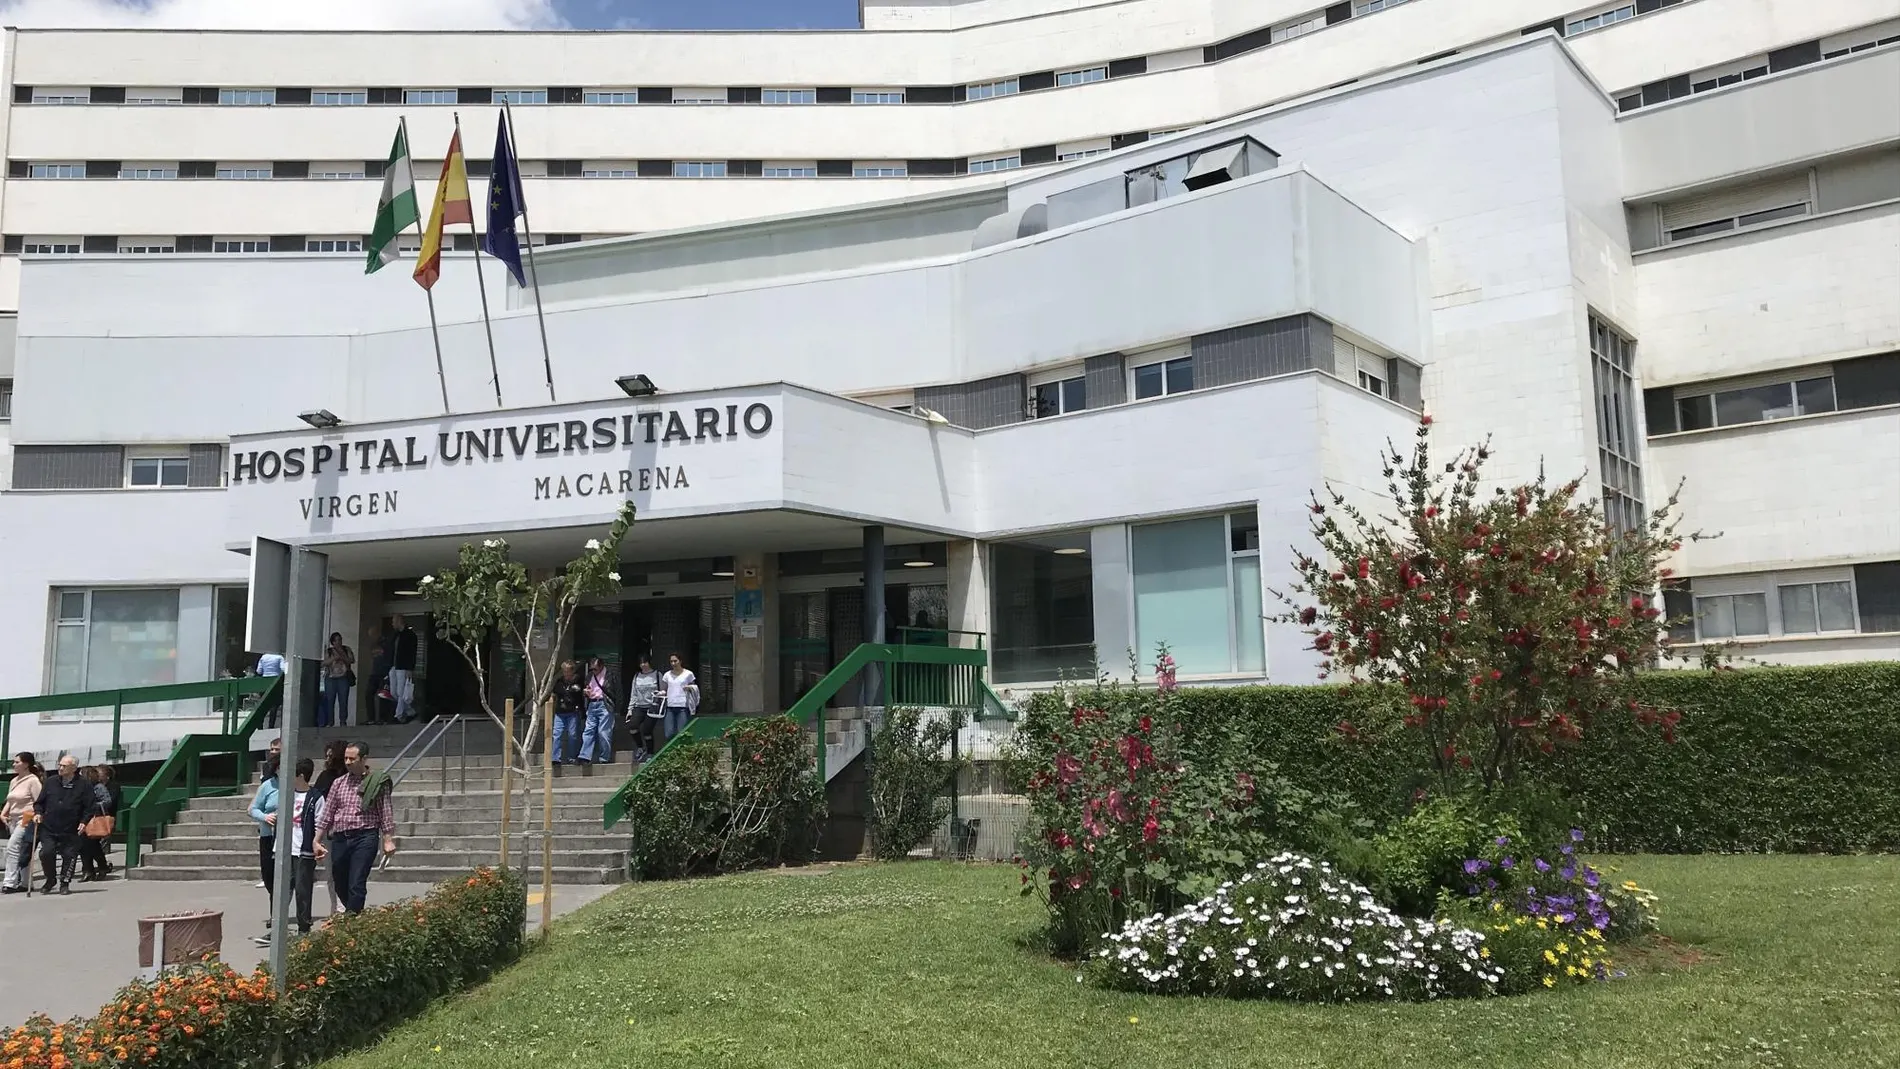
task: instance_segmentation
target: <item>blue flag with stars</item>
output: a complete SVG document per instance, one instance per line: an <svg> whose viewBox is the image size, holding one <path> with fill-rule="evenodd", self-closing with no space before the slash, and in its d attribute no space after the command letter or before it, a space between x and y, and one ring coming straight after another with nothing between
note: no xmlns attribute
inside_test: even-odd
<svg viewBox="0 0 1900 1069"><path fill-rule="evenodd" d="M490 177L487 227L482 239L482 249L506 265L519 285L526 286L516 222L525 209L518 165L514 155L508 117L505 110L498 119L498 130Z"/></svg>

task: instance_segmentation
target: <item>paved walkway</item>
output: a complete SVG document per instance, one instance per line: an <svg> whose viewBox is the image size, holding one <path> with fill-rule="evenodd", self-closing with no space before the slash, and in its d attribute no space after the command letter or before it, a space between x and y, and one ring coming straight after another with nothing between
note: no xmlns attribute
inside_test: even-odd
<svg viewBox="0 0 1900 1069"><path fill-rule="evenodd" d="M57 1020L95 1012L138 972L138 918L205 908L224 911L222 958L240 970L249 970L269 954L250 939L264 933L269 906L263 889L241 882L124 881L116 878L101 884L74 884L71 896L11 895L0 899L0 944L10 961L37 965L0 971L0 1028L18 1023L34 1012L44 1011ZM611 886L556 886L553 911L557 917L604 896ZM414 884L379 883L371 879L369 901L375 905L421 894L429 888ZM528 916L531 929L540 924L540 892L531 890ZM59 975L60 983L46 983L50 975ZM317 906L325 905L319 888Z"/></svg>

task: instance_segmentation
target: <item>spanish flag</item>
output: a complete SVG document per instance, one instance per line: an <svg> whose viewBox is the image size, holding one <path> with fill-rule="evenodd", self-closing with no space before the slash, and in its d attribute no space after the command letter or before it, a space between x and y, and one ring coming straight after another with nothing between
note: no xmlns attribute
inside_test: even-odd
<svg viewBox="0 0 1900 1069"><path fill-rule="evenodd" d="M473 219L466 167L458 125L452 137L435 193L433 209L421 246L414 278L425 290L430 289L439 277L445 226L452 223L472 223Z"/></svg>

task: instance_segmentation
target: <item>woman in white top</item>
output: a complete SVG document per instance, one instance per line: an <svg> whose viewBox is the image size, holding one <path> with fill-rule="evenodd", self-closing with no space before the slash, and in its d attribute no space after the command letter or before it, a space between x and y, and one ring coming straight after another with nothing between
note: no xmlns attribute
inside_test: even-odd
<svg viewBox="0 0 1900 1069"><path fill-rule="evenodd" d="M700 695L695 675L684 667L679 655L675 653L669 656L669 670L661 676L661 682L665 690L664 738L661 742L674 737L684 730L688 719L699 703Z"/></svg>
<svg viewBox="0 0 1900 1069"><path fill-rule="evenodd" d="M0 893L12 894L26 891L32 860L32 820L42 788L43 771L31 752L20 752L14 760L14 774L0 816L10 834L6 844L4 885L0 887Z"/></svg>

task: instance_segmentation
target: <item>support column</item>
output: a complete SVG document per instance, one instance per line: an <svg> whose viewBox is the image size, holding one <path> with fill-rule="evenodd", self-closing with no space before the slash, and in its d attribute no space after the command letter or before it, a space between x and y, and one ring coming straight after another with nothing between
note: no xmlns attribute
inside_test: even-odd
<svg viewBox="0 0 1900 1069"><path fill-rule="evenodd" d="M948 584L948 628L954 631L969 631L983 635L986 650L992 645L990 633L990 594L986 545L976 540L954 540L948 543L947 556ZM953 637L951 645L958 645L957 637Z"/></svg>
<svg viewBox="0 0 1900 1069"><path fill-rule="evenodd" d="M754 715L777 712L777 609L774 585L775 555L754 552L736 555L733 561L734 583L734 636L732 713L736 715Z"/></svg>
<svg viewBox="0 0 1900 1069"><path fill-rule="evenodd" d="M863 528L863 604L864 642L881 643L886 642L885 589L885 533L882 526L872 525ZM863 689L860 705L867 707L882 706L882 675L880 666L870 666L862 676Z"/></svg>

